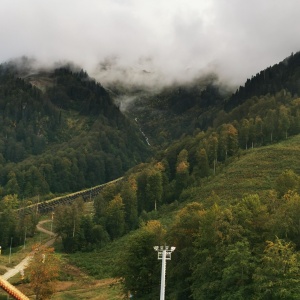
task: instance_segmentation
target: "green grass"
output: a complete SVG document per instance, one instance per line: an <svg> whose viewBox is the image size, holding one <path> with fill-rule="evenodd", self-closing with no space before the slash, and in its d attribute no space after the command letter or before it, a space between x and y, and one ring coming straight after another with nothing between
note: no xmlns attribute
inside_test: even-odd
<svg viewBox="0 0 300 300"><path fill-rule="evenodd" d="M98 283L91 282L79 288L75 286L66 291L60 292L54 294L51 299L56 300L71 300L80 299L101 300L114 300L123 299L121 293L120 286L117 284L112 284L108 282Z"/></svg>
<svg viewBox="0 0 300 300"><path fill-rule="evenodd" d="M214 192L224 201L230 201L234 199L241 199L244 195L256 193L263 197L270 190L275 188L275 180L284 170L291 169L300 175L300 135L294 137L273 145L243 151L240 156L234 159L223 168L222 172L213 177L202 181L201 185L191 187L182 193L181 201L204 201Z"/></svg>
<svg viewBox="0 0 300 300"><path fill-rule="evenodd" d="M96 279L103 279L112 277L119 258L122 254L124 250L125 245L128 244L128 241L131 235L129 234L117 240L116 240L104 247L93 252L78 252L74 254L68 254L64 256L70 263L75 265L91 276L92 276Z"/></svg>

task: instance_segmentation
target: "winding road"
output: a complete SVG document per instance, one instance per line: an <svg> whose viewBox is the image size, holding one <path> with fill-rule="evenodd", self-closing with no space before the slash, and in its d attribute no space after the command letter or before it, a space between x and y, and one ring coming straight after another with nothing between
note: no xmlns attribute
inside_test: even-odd
<svg viewBox="0 0 300 300"><path fill-rule="evenodd" d="M26 268L27 265L30 260L33 253L34 252L30 252L19 264L14 267L10 269L4 274L1 277L6 280L7 280L12 277L19 273ZM48 234L51 238L46 242L43 245L47 247L51 246L54 242L56 238L56 235L52 232L43 228L42 226L44 223L51 222L51 220L43 220L38 223L37 228L38 231Z"/></svg>

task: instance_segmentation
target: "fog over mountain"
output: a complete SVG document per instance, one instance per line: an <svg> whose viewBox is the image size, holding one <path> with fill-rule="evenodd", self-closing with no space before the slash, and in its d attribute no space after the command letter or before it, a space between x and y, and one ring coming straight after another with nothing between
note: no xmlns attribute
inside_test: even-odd
<svg viewBox="0 0 300 300"><path fill-rule="evenodd" d="M292 53L300 50L299 32L300 22L298 15L300 8L300 2L296 0L255 0L251 1L229 0L208 0L204 1L194 0L185 1L181 0L91 0L87 1L79 0L48 1L28 0L2 0L0 14L0 34L1 40L0 63L23 55L34 58L46 66L56 62L72 61L81 66L100 81L122 80L128 82L152 84L170 83L174 80L188 80L207 72L217 72L221 78L233 84L240 84L257 72L280 61Z"/></svg>

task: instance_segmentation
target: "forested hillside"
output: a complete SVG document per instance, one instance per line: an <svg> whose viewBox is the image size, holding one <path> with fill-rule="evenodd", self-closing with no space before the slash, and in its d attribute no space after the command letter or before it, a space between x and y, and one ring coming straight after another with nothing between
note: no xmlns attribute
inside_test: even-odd
<svg viewBox="0 0 300 300"><path fill-rule="evenodd" d="M163 148L167 146L173 141L187 134L192 134L196 131L206 130L210 127L214 128L226 122L238 121L244 118L253 123L256 116L264 117L267 113L267 108L273 110L279 109L277 99L282 102L284 97L289 97L294 101L300 93L299 76L300 62L300 53L295 53L285 59L281 62L262 71L246 81L245 85L239 87L235 93L234 88L221 83L216 74L209 74L201 77L191 83L181 84L175 84L152 94L137 94L137 100L128 106L127 113L134 118L137 118L142 129L149 138L153 145ZM273 118L270 111L268 118ZM273 120L269 126L274 127ZM292 114L294 109L290 106ZM297 105L295 101L292 105ZM278 96L281 92L282 96ZM247 105L243 104L247 101Z"/></svg>
<svg viewBox="0 0 300 300"><path fill-rule="evenodd" d="M254 93L229 110L217 100L218 112L214 114L209 128L194 128L193 134L183 136L163 150L157 153L153 162L135 167L127 175L115 188L111 187L95 200L95 213L94 226L101 226L103 242L120 237L139 223L144 225L126 242L126 250L117 261L114 275L123 278L122 284L126 293L130 291L137 299L152 299L158 296L159 276L159 264L152 246L166 244L177 247L169 267L167 282L167 296L173 299L297 299L300 267L297 212L300 206L299 187L300 164L299 157L300 109L298 94L290 91L285 84L282 89L267 93ZM180 124L179 111L170 118Z"/></svg>
<svg viewBox="0 0 300 300"><path fill-rule="evenodd" d="M261 71L251 78L247 80L244 86L240 86L238 90L230 97L226 103L225 108L226 110L230 110L240 104L247 99L256 96L264 95L268 94L274 94L278 92L283 89L287 90L293 95L300 95L300 85L299 81L300 71L300 53L296 52L298 53L292 54L281 62L264 70Z"/></svg>
<svg viewBox="0 0 300 300"><path fill-rule="evenodd" d="M0 183L2 196L13 194L17 195L19 199L37 196L75 191L111 180L120 176L131 167L145 159L149 154L149 150L145 141L135 124L125 117L119 110L103 87L92 79L83 71L72 71L70 67L62 67L53 71L34 75L20 77L16 68L10 64L2 64L0 68L0 121L1 125L0 140Z"/></svg>
<svg viewBox="0 0 300 300"><path fill-rule="evenodd" d="M133 90L132 93L135 100L130 102L127 106L125 113L131 117L136 119L138 124L149 139L151 145L161 149L166 147L176 140L187 134L192 134L197 130L205 130L212 125L216 115L219 111L223 109L224 100L231 95L232 89L218 83L218 77L214 74L209 74L196 79L189 83L177 83L154 92L143 93Z"/></svg>
<svg viewBox="0 0 300 300"><path fill-rule="evenodd" d="M172 176L165 160L137 167L129 172L125 178L116 185L107 187L94 203L95 217L83 216L77 206L65 208L56 212L57 231L63 239L66 252L79 251L75 256L71 255L72 261L82 267L98 279L107 276L121 277L125 296L130 291L137 299L152 299L159 296L160 273L161 265L153 246L165 244L176 247L171 260L167 262L167 274L166 297L173 299L265 299L272 297L279 299L297 299L300 267L299 244L299 230L300 188L299 184L300 164L300 134L271 145L242 151L239 155L228 158L226 163L218 165L215 177L213 173L213 166L203 163L203 170L209 172L197 175L186 167L198 165L187 160L187 151L181 151L176 160L176 173ZM82 224L73 237L72 229L74 219ZM140 228L127 235L132 228ZM84 253L93 249L97 252Z"/></svg>
<svg viewBox="0 0 300 300"><path fill-rule="evenodd" d="M72 205L59 207L55 211L54 229L61 239L63 250L68 253L78 253L85 258L84 266L93 276L113 276L120 279L125 296L131 293L135 299L156 299L159 292L160 266L152 246L168 244L176 247L168 272L166 292L168 299L222 300L227 299L299 299L300 257L299 253L300 169L299 153L300 121L300 100L298 93L300 52L260 73L232 95L212 78L186 86L171 86L155 94L142 93L128 108L126 115L136 120L156 150L148 161L143 161L149 152L143 134L115 106L106 90L87 76L83 71L77 72L62 68L44 77L32 75L23 80L3 71L6 82L2 87L5 97L12 91L21 91L25 97L11 97L12 101L18 100L22 105L8 110L9 116L3 115L3 120L15 120L2 138L9 138L24 151L22 158L10 158L3 152L1 174L3 190L1 224L11 224L2 234L3 245L8 248L10 235L19 236L14 242L20 243L25 223L33 232L37 216L21 216L12 220L12 209L18 205L17 197L71 191L123 175L123 179L105 188L93 201L93 215L84 213L82 199ZM115 259L110 268L95 264L96 258L106 250ZM40 103L52 113L39 114L33 107L30 116L25 113L29 101ZM32 130L32 142L26 145L26 135L16 135L21 121ZM115 256L111 252L111 245L122 238L124 242ZM44 141L38 154L33 143L35 139ZM18 85L17 89L4 90L9 85ZM283 80L277 84L279 73ZM108 271L103 275L103 268Z"/></svg>

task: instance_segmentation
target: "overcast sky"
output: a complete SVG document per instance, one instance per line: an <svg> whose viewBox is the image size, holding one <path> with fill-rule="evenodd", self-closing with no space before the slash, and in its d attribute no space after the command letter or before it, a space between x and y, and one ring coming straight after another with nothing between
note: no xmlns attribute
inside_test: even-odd
<svg viewBox="0 0 300 300"><path fill-rule="evenodd" d="M0 0L0 36L1 40L0 63L25 55L47 64L59 61L73 61L101 81L118 75L127 80L148 80L159 75L159 80L188 79L211 70L217 71L220 75L234 83L243 84L245 80L261 70L282 60L293 52L300 51L300 0L294 0L124 0Z"/></svg>

